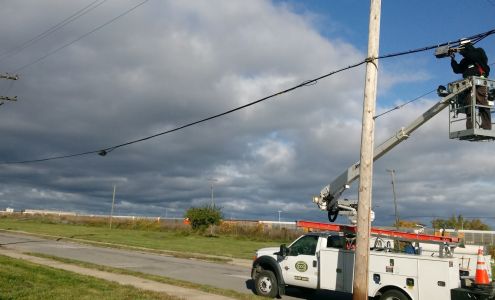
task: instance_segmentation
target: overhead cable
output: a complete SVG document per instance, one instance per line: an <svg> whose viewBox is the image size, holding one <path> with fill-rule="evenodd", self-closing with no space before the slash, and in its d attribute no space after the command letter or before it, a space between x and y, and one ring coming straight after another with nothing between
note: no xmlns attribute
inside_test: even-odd
<svg viewBox="0 0 495 300"><path fill-rule="evenodd" d="M391 112L402 108L407 105L420 99L436 91L438 89L434 89L432 90L427 92L415 98L400 105L395 106L395 107L377 115L372 118L376 119L382 116ZM490 66L495 64L495 62L490 64L488 65Z"/></svg>
<svg viewBox="0 0 495 300"><path fill-rule="evenodd" d="M19 161L4 162L0 164L19 164L40 162L44 161L60 159L97 153L103 156L112 151L118 148L133 144L147 140L183 129L201 123L235 112L248 107L294 90L304 86L314 85L319 80L328 77L346 70L354 68L365 63L364 59L363 61L326 74L310 80L305 81L297 85L270 95L249 103L229 110L203 119L180 126L170 130L165 131L149 136L127 142L117 145L97 150L78 153L69 155L57 156L39 159Z"/></svg>
<svg viewBox="0 0 495 300"><path fill-rule="evenodd" d="M462 42L468 40L472 42L474 44L480 41L490 35L495 33L495 29L493 29L486 32L478 34L468 37L459 39L455 41L451 41L440 44L419 48L411 50L394 53L383 55L378 57L378 59L390 58L404 55L427 51L430 50L435 49L442 46L453 45L458 45Z"/></svg>
<svg viewBox="0 0 495 300"><path fill-rule="evenodd" d="M400 105L398 105L393 108L379 114L373 117L375 119L376 119L395 110L397 110L405 106L422 98L436 91L438 89L434 89L430 91L423 94L422 95L415 98Z"/></svg>
<svg viewBox="0 0 495 300"><path fill-rule="evenodd" d="M495 6L495 2L494 4L493 0L486 0L487 2L493 6Z"/></svg>
<svg viewBox="0 0 495 300"><path fill-rule="evenodd" d="M3 162L1 164L22 164L61 159L98 153L98 154L103 156L112 151L118 148L141 142L190 127L243 109L278 96L295 90L305 86L313 85L320 80L331 76L346 70L352 69L368 62L373 63L373 59L367 58L359 62L337 70L328 73L312 79L308 80L289 88L272 94L249 103L229 110L218 114L165 131L142 138L137 139L102 149L78 153L69 155L57 156L39 159L17 161ZM461 39L455 42L450 42L434 46L425 47L407 51L391 54L379 56L377 59L384 59L429 50L444 45L455 43L461 43L459 42L465 39ZM484 33L476 35L469 38L483 38L491 34L495 33L495 30L491 30ZM138 5L140 5L149 0L146 0Z"/></svg>
<svg viewBox="0 0 495 300"><path fill-rule="evenodd" d="M89 4L68 17L39 34L28 40L16 47L10 50L4 52L0 54L0 62L7 58L14 56L24 49L29 47L39 41L60 29L76 20L82 16L86 14L95 9L108 0L95 0Z"/></svg>
<svg viewBox="0 0 495 300"><path fill-rule="evenodd" d="M13 72L16 73L28 67L37 63L67 47L86 37L95 32L112 23L118 19L126 15L139 7L150 0L145 0L132 7L119 15L104 23L100 25L88 32L82 35L68 43L65 44L49 52L35 60L20 67Z"/></svg>

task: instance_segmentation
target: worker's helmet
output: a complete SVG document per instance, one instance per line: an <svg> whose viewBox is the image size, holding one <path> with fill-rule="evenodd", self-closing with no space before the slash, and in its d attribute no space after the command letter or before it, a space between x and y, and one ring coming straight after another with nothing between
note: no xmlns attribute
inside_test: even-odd
<svg viewBox="0 0 495 300"><path fill-rule="evenodd" d="M463 44L461 50L458 52L463 56L465 56L466 53L470 51L473 51L475 49L472 43L470 42L468 42Z"/></svg>

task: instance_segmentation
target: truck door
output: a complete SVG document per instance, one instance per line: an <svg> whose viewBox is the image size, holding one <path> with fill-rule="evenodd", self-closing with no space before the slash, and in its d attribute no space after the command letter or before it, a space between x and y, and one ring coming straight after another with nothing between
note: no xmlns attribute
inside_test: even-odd
<svg viewBox="0 0 495 300"><path fill-rule="evenodd" d="M318 281L318 261L316 253L319 237L315 235L306 235L295 241L289 248L289 253L280 264L282 270L285 283L289 285L311 288L316 289Z"/></svg>

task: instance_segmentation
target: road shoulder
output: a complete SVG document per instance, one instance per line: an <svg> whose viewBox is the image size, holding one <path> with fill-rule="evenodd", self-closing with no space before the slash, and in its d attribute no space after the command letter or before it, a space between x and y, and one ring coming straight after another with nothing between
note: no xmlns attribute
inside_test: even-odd
<svg viewBox="0 0 495 300"><path fill-rule="evenodd" d="M157 292L162 292L189 300L198 300L202 299L207 300L232 300L233 298L208 293L192 289L185 288L167 284L129 275L119 274L92 269L78 266L44 258L29 255L16 251L10 249L0 248L0 255L2 255L17 259L21 259L27 261L37 264L68 271L101 279L116 282L123 285L130 285L140 289L149 290Z"/></svg>
<svg viewBox="0 0 495 300"><path fill-rule="evenodd" d="M77 238L50 235L46 234L34 233L18 230L0 229L1 232L31 236L59 241L61 240L78 244L83 244L101 247L123 249L135 251L139 251L161 255L183 258L196 259L216 263L224 263L249 268L252 266L252 261L247 259L229 257L217 255L213 255L198 253L181 253L176 251L160 250L143 247L132 246L106 242L94 241Z"/></svg>

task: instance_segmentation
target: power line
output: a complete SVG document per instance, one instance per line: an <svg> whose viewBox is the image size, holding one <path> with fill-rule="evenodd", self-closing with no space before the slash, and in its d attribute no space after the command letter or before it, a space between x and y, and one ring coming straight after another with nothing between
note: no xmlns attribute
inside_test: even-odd
<svg viewBox="0 0 495 300"><path fill-rule="evenodd" d="M35 60L20 67L13 72L18 72L32 65L33 65L50 56L71 45L84 38L95 32L112 23L118 19L126 15L139 7L149 1L150 0L145 0L125 11L119 15L104 23L98 26L92 30L80 36L72 41L61 46L51 51Z"/></svg>
<svg viewBox="0 0 495 300"><path fill-rule="evenodd" d="M400 105L396 106L393 108L386 111L375 116L374 115L374 119L376 119L395 110L401 109L403 107L424 97L436 91L436 89L434 89L430 91L423 94L422 95L415 98Z"/></svg>
<svg viewBox="0 0 495 300"><path fill-rule="evenodd" d="M37 42L76 20L82 16L86 14L95 9L108 0L95 0L89 4L68 17L39 34L28 40L16 47L10 50L4 52L0 54L0 62L7 58L14 56L24 49L29 47ZM96 3L100 1L100 3Z"/></svg>
<svg viewBox="0 0 495 300"><path fill-rule="evenodd" d="M495 29L493 29L488 31L474 35L469 37L447 42L441 44L424 47L406 51L379 56L378 59L388 58L421 52L434 49L443 46L455 46L460 45L461 42L468 40L473 44L477 43L488 36L495 33Z"/></svg>
<svg viewBox="0 0 495 300"><path fill-rule="evenodd" d="M315 85L320 80L336 74L359 66L368 62L375 63L373 58L367 58L354 64L306 81L289 88L259 99L249 103L229 110L206 118L177 127L176 128L145 137L102 149L84 152L69 155L57 156L39 159L17 161L5 162L0 163L1 164L22 164L40 162L67 158L80 156L97 153L102 156L118 148L141 142L163 135L177 131L232 113L275 97L295 90L305 86ZM430 50L439 46L448 45L452 45L456 43L460 43L461 39L457 41L450 42L434 46L430 46L391 54L383 55L375 59L383 59ZM468 38L473 40L475 39L479 40L491 34L495 33L495 30L491 30L484 33L478 34ZM148 1L149 0L145 0L133 8L134 9Z"/></svg>
<svg viewBox="0 0 495 300"><path fill-rule="evenodd" d="M56 156L46 158L30 160L6 162L0 163L1 164L20 164L40 162L73 157L97 153L103 156L112 151L118 148L126 146L147 140L183 129L201 123L223 116L248 107L286 93L297 89L301 87L315 84L319 80L328 77L346 70L354 68L365 63L366 59L360 62L326 74L310 80L305 81L297 85L262 98L241 106L229 110L185 125L149 136L102 149L84 152L70 155Z"/></svg>
<svg viewBox="0 0 495 300"><path fill-rule="evenodd" d="M396 110L400 109L405 106L422 98L436 91L438 89L434 89L432 90L427 92L411 100L404 103L386 111L375 116L374 119L376 119L384 115ZM488 64L490 66L494 65L495 63L494 61L494 63Z"/></svg>

